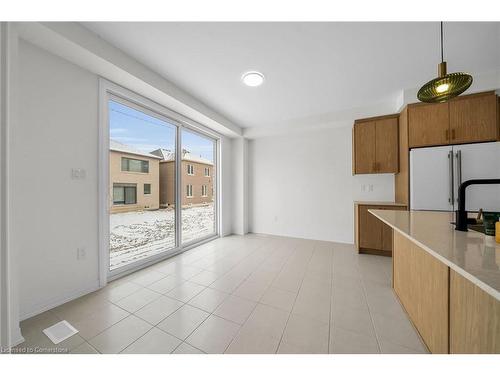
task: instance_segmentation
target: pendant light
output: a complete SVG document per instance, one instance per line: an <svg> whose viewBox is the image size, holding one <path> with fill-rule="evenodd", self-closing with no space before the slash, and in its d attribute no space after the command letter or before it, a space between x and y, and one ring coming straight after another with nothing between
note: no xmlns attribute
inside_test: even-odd
<svg viewBox="0 0 500 375"><path fill-rule="evenodd" d="M443 22L440 23L441 37L441 62L438 66L438 77L428 82L419 89L417 97L420 101L430 103L445 102L452 98L457 96L464 92L471 86L473 79L471 75L461 72L447 74L447 68L443 56Z"/></svg>

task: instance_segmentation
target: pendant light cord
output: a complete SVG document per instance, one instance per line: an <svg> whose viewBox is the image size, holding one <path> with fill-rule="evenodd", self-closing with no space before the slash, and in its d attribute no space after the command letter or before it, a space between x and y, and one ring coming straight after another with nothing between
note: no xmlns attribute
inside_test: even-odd
<svg viewBox="0 0 500 375"><path fill-rule="evenodd" d="M441 20L440 24L441 40L441 62L445 61L444 60L443 47L443 23Z"/></svg>

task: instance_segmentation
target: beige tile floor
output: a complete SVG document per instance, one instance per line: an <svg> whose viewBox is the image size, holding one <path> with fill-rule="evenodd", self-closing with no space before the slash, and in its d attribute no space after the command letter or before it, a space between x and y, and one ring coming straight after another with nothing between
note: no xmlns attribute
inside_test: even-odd
<svg viewBox="0 0 500 375"><path fill-rule="evenodd" d="M357 254L352 245L269 236L247 235L221 238L110 283L105 288L36 316L21 323L22 332L26 340L19 348L30 348L38 352L54 351L76 353L425 353L426 349L398 302L391 288L391 258ZM67 320L79 330L78 334L57 345L51 343L41 330L63 319Z"/></svg>

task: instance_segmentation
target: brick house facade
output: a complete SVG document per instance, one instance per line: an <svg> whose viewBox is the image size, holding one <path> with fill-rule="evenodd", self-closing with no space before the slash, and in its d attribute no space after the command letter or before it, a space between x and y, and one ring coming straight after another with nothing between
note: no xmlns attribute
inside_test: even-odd
<svg viewBox="0 0 500 375"><path fill-rule="evenodd" d="M213 202L214 192L214 166L212 162L206 159L192 155L189 151L183 150L181 164L181 203L183 207L193 205L207 204ZM150 153L162 158L159 165L160 185L160 207L175 206L175 154L168 150L159 149Z"/></svg>
<svg viewBox="0 0 500 375"><path fill-rule="evenodd" d="M109 162L109 201L110 213L125 212L149 209L153 210L160 208L160 175L159 170L161 158L157 156L135 150L129 146L110 139Z"/></svg>

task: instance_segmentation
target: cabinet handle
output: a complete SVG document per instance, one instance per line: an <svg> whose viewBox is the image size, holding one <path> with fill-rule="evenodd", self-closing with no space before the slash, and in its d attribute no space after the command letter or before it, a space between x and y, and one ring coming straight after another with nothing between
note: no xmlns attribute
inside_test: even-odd
<svg viewBox="0 0 500 375"><path fill-rule="evenodd" d="M447 128L445 131L445 138L448 142L449 138L449 131Z"/></svg>
<svg viewBox="0 0 500 375"><path fill-rule="evenodd" d="M452 140L456 139L455 138L455 129L452 129L451 136Z"/></svg>

